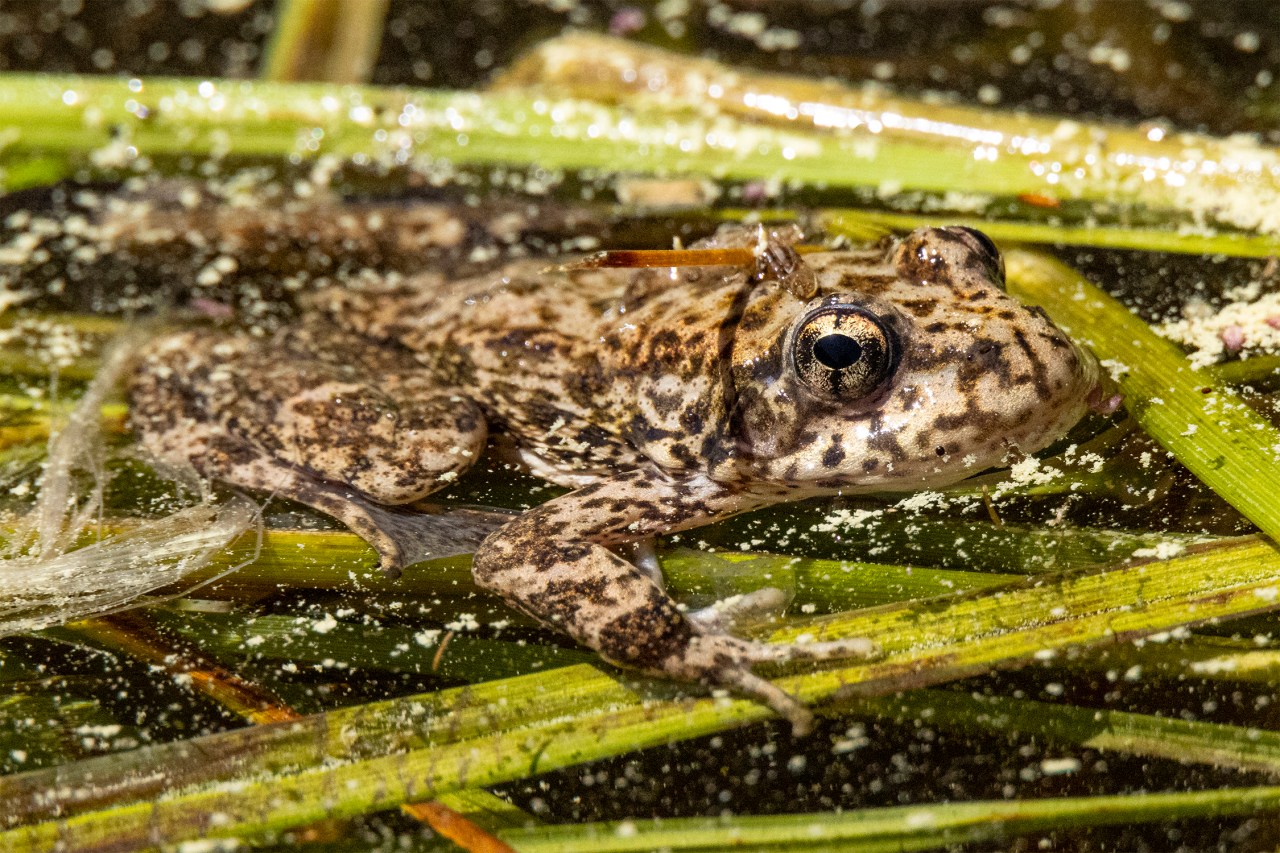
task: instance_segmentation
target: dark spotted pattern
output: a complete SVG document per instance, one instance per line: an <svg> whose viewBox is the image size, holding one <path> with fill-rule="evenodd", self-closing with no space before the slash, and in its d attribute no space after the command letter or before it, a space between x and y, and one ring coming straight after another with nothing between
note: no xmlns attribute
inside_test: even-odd
<svg viewBox="0 0 1280 853"><path fill-rule="evenodd" d="M1046 445L1082 413L1096 368L1042 315L1003 294L999 259L986 239L964 229L919 230L883 250L799 256L775 237L765 239L755 268L547 272L541 259L512 263L491 274L449 280L433 271L398 285L322 291L309 297L310 319L267 340L220 332L187 332L158 341L145 353L131 388L135 425L155 454L245 486L277 491L332 513L377 547L390 570L420 554L411 515L385 506L415 500L448 483L475 460L490 433L497 448L538 475L575 490L517 518L486 538L475 556L475 579L526 613L628 667L748 691L802 725L806 712L750 669L757 662L865 653L865 644L770 647L718 634L685 617L650 575L612 549L791 497L943 485ZM881 370L864 381L817 381L799 370L844 370L879 346ZM738 227L705 242L704 246L757 246L757 230ZM830 318L811 335L799 333L818 311L857 319L859 332ZM833 333L857 340L856 350L842 339L815 353L815 342Z"/></svg>

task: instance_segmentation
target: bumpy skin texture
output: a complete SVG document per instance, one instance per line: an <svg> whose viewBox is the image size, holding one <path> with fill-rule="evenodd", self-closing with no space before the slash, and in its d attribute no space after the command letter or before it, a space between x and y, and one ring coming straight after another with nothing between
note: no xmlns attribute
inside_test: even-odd
<svg viewBox="0 0 1280 853"><path fill-rule="evenodd" d="M1080 417L1097 382L1096 366L1036 309L1022 306L1002 292L1000 259L986 238L966 229L923 229L882 250L809 254L801 262L775 234L755 268L546 271L544 260L516 262L490 274L452 281L432 272L386 288L322 291L313 297L310 319L267 340L213 331L184 332L151 345L131 385L135 424L149 448L163 459L190 463L208 476L293 497L334 515L378 548L385 568L396 569L413 557L413 515L397 509L449 483L483 451L487 438L538 476L575 490L516 518L486 538L475 555L474 578L521 610L625 667L755 694L803 728L808 713L750 670L755 663L867 654L865 641L774 647L733 638L683 614L650 573L617 555L622 546L777 502L811 495L939 487L1047 445ZM715 246L755 246L756 231L734 228L708 242Z"/></svg>

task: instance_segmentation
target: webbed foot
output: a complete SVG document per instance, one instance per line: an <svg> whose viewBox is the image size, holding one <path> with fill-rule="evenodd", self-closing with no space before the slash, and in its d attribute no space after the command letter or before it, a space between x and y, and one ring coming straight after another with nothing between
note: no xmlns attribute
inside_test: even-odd
<svg viewBox="0 0 1280 853"><path fill-rule="evenodd" d="M783 596L779 590L761 590L739 600L736 611L685 615L650 574L609 548L694 525L703 519L749 509L753 498L704 479L673 480L658 472L639 469L584 487L525 513L488 537L477 552L472 568L477 584L500 594L514 607L592 648L613 663L655 675L724 688L757 699L788 719L799 734L807 731L813 717L797 699L753 672L755 665L865 657L875 652L875 645L865 639L772 645L723 634L723 625L747 613L776 605Z"/></svg>
<svg viewBox="0 0 1280 853"><path fill-rule="evenodd" d="M878 647L869 639L857 638L829 642L772 644L742 639L723 634L695 635L680 655L674 655L662 663L664 672L676 678L697 681L712 687L721 686L761 701L790 722L795 735L803 736L811 730L813 713L798 700L768 680L754 673L752 668L759 664L783 664L798 661L821 661L870 657L878 653Z"/></svg>

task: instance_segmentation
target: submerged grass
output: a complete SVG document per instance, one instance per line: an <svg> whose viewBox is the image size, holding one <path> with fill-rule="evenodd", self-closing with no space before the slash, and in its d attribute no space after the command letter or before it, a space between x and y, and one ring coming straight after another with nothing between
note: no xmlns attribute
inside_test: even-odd
<svg viewBox="0 0 1280 853"><path fill-rule="evenodd" d="M593 36L575 36L547 43L487 92L412 91L360 86L152 79L145 82L99 78L8 75L0 92L0 107L6 119L0 178L8 190L61 177L128 173L140 164L166 171L200 157L229 164L306 162L325 155L376 167L503 166L612 173L625 163L629 172L692 175L733 182L758 181L892 196L920 192L935 194L935 203L973 209L975 199L1049 198L1140 209L1166 223L1203 224L1214 219L1239 228L1277 231L1268 203L1280 186L1280 159L1275 150L1244 141L1183 134L1155 135L1141 130L971 108L804 80L748 73ZM1100 211L1084 203L1056 211L1062 218L1094 219ZM664 80L661 97L652 97L652 80ZM630 64L642 72L627 78L621 71Z"/></svg>
<svg viewBox="0 0 1280 853"><path fill-rule="evenodd" d="M582 850L611 853L658 850L685 851L843 851L847 853L902 853L978 842L1006 842L1020 835L1054 829L1094 827L1126 823L1152 823L1202 816L1253 815L1280 809L1280 787L1260 787L1211 791L1031 800L1004 800L866 809L832 813L742 817L647 820L515 830L502 833L503 837L527 853L565 853Z"/></svg>
<svg viewBox="0 0 1280 853"><path fill-rule="evenodd" d="M979 696L952 690L933 689L908 692L897 696L860 700L846 707L856 713L903 722L919 721L953 732L962 731L1030 735L1048 740L1060 748L1065 746L1252 771L1280 778L1280 734L1254 728L1176 719L1152 715L1004 697ZM1080 764L1067 761L1067 772L1074 772Z"/></svg>
<svg viewBox="0 0 1280 853"><path fill-rule="evenodd" d="M1116 379L1125 397L1125 407L1141 426L1175 458L1271 538L1280 541L1280 430L1248 406L1239 395L1217 382L1210 373L1192 368L1183 353L1171 342L1159 336L1118 301L1065 265L1043 254L1016 249L1006 254L1010 291L1026 301L1042 306L1063 329L1090 347Z"/></svg>
<svg viewBox="0 0 1280 853"><path fill-rule="evenodd" d="M159 802L135 801L15 828L0 835L9 850L36 850L56 839L90 850L108 844L172 843L188 838L259 834L330 817L356 815L465 787L489 785L649 746L711 734L769 716L759 704L730 699L660 700L647 687L639 694L584 666L334 712L303 720L142 750L109 762L20 775L0 781L0 802L10 822L38 819L55 807L63 814L103 803L101 791L129 791L131 778L168 790L196 781L192 773L238 784L212 791L190 787ZM972 595L905 603L831 617L777 633L774 638L868 636L881 645L885 657L864 664L785 678L781 683L811 703L857 695L878 695L958 679L996 667L1025 664L1080 645L1106 643L1273 608L1280 555L1269 543L1247 542L1208 549L1166 562L1141 564ZM219 766L174 769L172 760L184 750L225 757ZM48 796L53 777L69 797L58 803ZM210 826L208 814L226 815L226 825ZM357 720L361 737L353 741L345 734ZM95 784L83 788L73 782L81 773ZM248 746L261 738L272 747Z"/></svg>
<svg viewBox="0 0 1280 853"><path fill-rule="evenodd" d="M675 91L663 102L637 97L606 74L616 42L553 43L506 80L560 88L472 93L405 92L365 87L8 77L0 91L7 122L0 162L8 190L63 177L125 174L143 162L173 170L184 157L241 165L326 156L417 167L500 164L549 170L631 168L733 181L784 180L834 191L979 193L1006 200L1034 194L1040 204L1104 199L1144 211L1159 227L1061 227L1031 220L993 224L996 238L1263 258L1280 246L1270 234L1189 233L1176 227L1215 217L1235 226L1275 230L1277 224L1247 205L1273 196L1280 179L1275 151L1237 141L1181 137L942 106L799 80L727 74L720 66L649 54L650 69L701 69L701 91ZM580 652L491 636L444 636L402 625L340 622L315 631L304 617L237 613L184 616L157 612L155 622L231 668L246 658L394 668L476 683L0 777L0 848L136 849L198 838L251 837L328 818L356 816L430 797L475 817L521 850L798 849L908 850L1003 838L1021 832L1274 810L1280 802L1275 788L933 806L808 815L512 829L528 821L474 788L732 729L770 716L760 705L722 697L682 699L673 685L627 682L583 664L533 674L511 674L580 658ZM1253 537L1202 544L1182 534L992 525L978 537L973 520L889 516L872 546L836 524L814 548L884 549L902 565L751 554L665 553L663 566L680 594L724 594L776 583L795 589L797 604L834 615L784 627L773 638L870 636L885 652L878 660L782 679L787 688L833 712L932 722L956 731L1018 731L1086 747L1274 774L1280 761L1280 741L1270 732L1077 706L915 689L1036 662L1068 673L1147 664L1207 679L1258 677L1276 667L1276 652L1192 637L1181 646L1135 650L1126 641L1277 609L1280 551ZM1231 375L1197 371L1124 307L1052 259L1021 250L1009 253L1010 285L1115 366L1132 416L1179 461L1272 538L1280 531L1278 431L1219 383ZM443 613L472 595L465 558L422 566L394 583L371 574L368 548L345 532L271 531L255 564L202 593L242 603L279 588L439 597ZM163 643L139 646L147 632L109 622L79 627L79 637L163 664ZM919 224L893 215L830 211L826 223L856 233ZM25 447L48 427L38 421L0 428L0 439ZM1157 180L1136 180L1125 162L1167 162ZM1031 164L1052 153L1068 179L1050 181ZM1053 214L1066 223L1093 215L1087 205L1067 205ZM46 367L17 356L0 366L38 376ZM1141 548L1180 556L1146 563L1127 559ZM1243 157L1260 165L1248 181L1227 167ZM238 559L235 549L202 569L206 577ZM1081 646L1113 650L1115 659L1074 655ZM252 703L237 693L218 700L245 713ZM72 375L88 377L92 360L71 364ZM1075 170L1088 156L1103 157L1098 168Z"/></svg>

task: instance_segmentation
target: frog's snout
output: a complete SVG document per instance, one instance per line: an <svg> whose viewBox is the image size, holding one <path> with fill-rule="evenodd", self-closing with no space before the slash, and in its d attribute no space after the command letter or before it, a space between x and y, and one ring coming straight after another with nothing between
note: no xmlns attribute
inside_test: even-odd
<svg viewBox="0 0 1280 853"><path fill-rule="evenodd" d="M1075 355L1077 370L1076 392L1082 400L1082 409L1099 414L1109 414L1115 412L1123 401L1123 396L1115 380L1100 364L1090 351L1077 342L1071 340L1070 344Z"/></svg>
<svg viewBox="0 0 1280 853"><path fill-rule="evenodd" d="M1090 412L1101 415L1112 415L1123 405L1124 395L1120 392L1118 384L1108 376L1103 375L1086 396L1086 405Z"/></svg>

